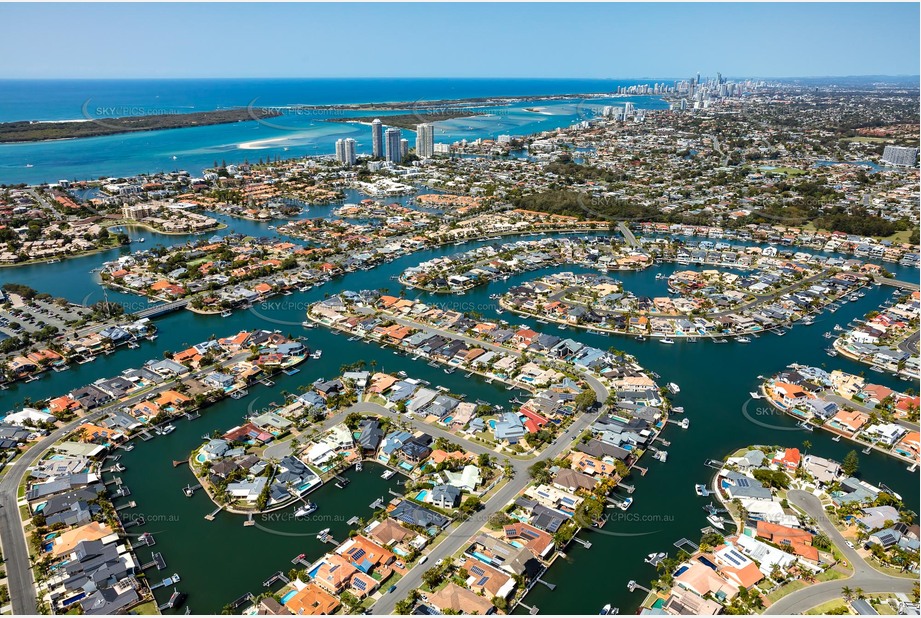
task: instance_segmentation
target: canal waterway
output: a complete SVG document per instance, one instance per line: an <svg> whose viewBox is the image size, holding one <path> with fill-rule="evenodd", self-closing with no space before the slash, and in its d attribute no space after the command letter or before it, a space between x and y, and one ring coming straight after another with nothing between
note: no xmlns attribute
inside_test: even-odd
<svg viewBox="0 0 921 618"><path fill-rule="evenodd" d="M627 580L647 581L656 574L642 559L652 551L676 552L672 544L683 537L698 541L709 500L694 495L693 484L709 482L713 473L703 462L752 443L802 447L807 439L812 445L808 452L840 460L854 447L845 441L832 442L830 433L802 431L791 418L748 396L759 385L758 375L768 376L794 362L864 374L871 380L902 391L912 385L844 358L825 355L831 341L821 334L875 309L895 292L892 287L870 287L860 301L846 304L836 313L823 312L812 326L797 325L784 337L766 333L749 344L681 341L668 345L539 324L534 319L495 313L496 302L488 297L541 274L587 269L561 266L516 275L475 289L462 296L427 294L408 288L407 297L510 321L602 348L614 347L635 355L642 366L661 375L660 384L675 382L682 388L673 403L684 407L691 426L687 431L670 424L662 436L671 442L667 463L644 459L649 474L632 478L635 502L629 511L609 510L610 521L601 529L581 533L593 543L590 550L574 544L543 578L558 585L554 592L538 584L526 599L545 613L595 613L607 602L631 613L643 599L626 591ZM387 287L395 295L401 286L393 279L407 267L432 258L468 250L482 242L425 250L367 271L354 272L310 291L276 298L226 318L181 311L156 319L160 338L34 382L16 385L1 394L0 410L13 409L27 397L34 401L61 393L205 339L257 327L306 337L310 346L324 351L322 360L308 360L295 376L279 376L274 387L255 386L247 399L220 401L194 421L179 420L174 433L141 443L120 459L128 469L120 474L138 507L127 512L145 515L149 523L136 532L152 531L168 566L165 573L150 572L152 580L176 572L183 578L178 589L189 594L188 603L195 613L219 612L223 606L246 592L259 593L262 581L278 570L287 571L295 554L316 558L326 549L314 538L316 525L283 518L244 528L243 517L221 513L210 523L203 518L215 508L202 492L187 499L180 489L193 480L187 466L172 468L171 461L186 459L208 433L237 425L248 412L266 407L318 378L338 376L341 365L361 360L390 372L401 371L476 399L504 405L512 394L475 376L466 380L460 371L450 375L425 363L319 328L307 330L301 326L308 304L343 290ZM102 294L90 271L121 253L131 251L131 246L51 265L0 270L0 281L16 281L78 302L102 300ZM323 522L339 540L347 533L346 519L370 514L369 504L401 482L397 477L386 483L370 465L362 473L350 473L353 482L343 490L328 485L310 496L320 507L316 514L336 521ZM902 495L910 509L919 510L917 475L907 472L905 463L876 452L860 456L860 476L872 483L884 482ZM665 295L667 283L654 277L683 267L664 265L638 272L610 273L637 295ZM267 225L222 217L233 232L268 235ZM917 271L885 263L902 280L917 281ZM182 243L189 239L137 232L151 242ZM109 291L108 298L134 308L139 298ZM161 603L171 589L158 590ZM144 562L151 550L140 550Z"/></svg>

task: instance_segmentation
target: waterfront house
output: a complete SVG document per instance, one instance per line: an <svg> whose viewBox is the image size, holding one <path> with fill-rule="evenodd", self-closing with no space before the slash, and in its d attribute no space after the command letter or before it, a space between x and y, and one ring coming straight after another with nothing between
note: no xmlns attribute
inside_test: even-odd
<svg viewBox="0 0 921 618"><path fill-rule="evenodd" d="M330 615L335 613L341 605L339 599L313 583L309 583L296 591L285 603L285 608L294 615Z"/></svg>
<svg viewBox="0 0 921 618"><path fill-rule="evenodd" d="M446 509L456 508L460 504L461 490L453 485L439 484L431 488L426 499L435 506Z"/></svg>
<svg viewBox="0 0 921 618"><path fill-rule="evenodd" d="M826 424L831 429L836 430L847 435L853 435L857 432L868 422L869 418L867 414L854 410L841 410Z"/></svg>
<svg viewBox="0 0 921 618"><path fill-rule="evenodd" d="M501 413L494 423L493 431L495 440L499 442L507 441L510 444L517 444L527 433L525 426L518 415L512 412Z"/></svg>
<svg viewBox="0 0 921 618"><path fill-rule="evenodd" d="M472 557L512 575L517 575L529 577L537 574L542 568L532 552L527 548L514 546L490 535L480 532L464 552L466 556Z"/></svg>
<svg viewBox="0 0 921 618"><path fill-rule="evenodd" d="M513 541L524 546L543 561L547 561L554 551L554 541L552 535L532 525L522 522L516 522L503 527L503 536L509 541Z"/></svg>
<svg viewBox="0 0 921 618"><path fill-rule="evenodd" d="M468 615L489 615L495 612L495 608L491 602L484 597L459 586L453 582L449 582L445 587L429 595L429 604L442 613L449 611L453 613Z"/></svg>
<svg viewBox="0 0 921 618"><path fill-rule="evenodd" d="M889 505L875 507L870 507L862 509L864 516L857 519L858 525L865 530L871 531L886 527L887 525L891 525L900 521L901 517L897 509Z"/></svg>
<svg viewBox="0 0 921 618"><path fill-rule="evenodd" d="M402 500L389 513L390 517L404 524L426 528L434 527L439 529L443 528L449 524L451 520L444 516L436 512L416 504L408 500Z"/></svg>
<svg viewBox="0 0 921 618"><path fill-rule="evenodd" d="M787 471L794 472L799 468L801 457L799 449L795 448L787 448L776 452L773 457L771 463L780 467L785 468Z"/></svg>
<svg viewBox="0 0 921 618"><path fill-rule="evenodd" d="M716 571L698 560L691 560L689 564L685 564L687 568L674 578L675 585L691 592L701 597L710 596L724 602L733 599L738 593L738 587L719 576Z"/></svg>
<svg viewBox="0 0 921 618"><path fill-rule="evenodd" d="M507 599L514 589L516 584L514 579L506 573L495 568L477 559L467 556L461 568L469 575L466 581L467 588L490 599L497 598Z"/></svg>
<svg viewBox="0 0 921 618"><path fill-rule="evenodd" d="M756 531L756 536L767 540L777 545L790 548L794 554L814 563L818 563L819 557L818 550L812 546L814 535L803 529L790 527L764 521L758 521Z"/></svg>
<svg viewBox="0 0 921 618"><path fill-rule="evenodd" d="M841 470L838 463L828 459L814 455L806 455L803 459L803 469L812 476L819 486L824 486L835 482L839 477Z"/></svg>

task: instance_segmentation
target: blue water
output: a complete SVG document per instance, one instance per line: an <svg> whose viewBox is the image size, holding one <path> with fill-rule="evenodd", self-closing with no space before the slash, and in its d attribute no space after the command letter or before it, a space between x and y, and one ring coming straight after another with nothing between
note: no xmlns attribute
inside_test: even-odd
<svg viewBox="0 0 921 618"><path fill-rule="evenodd" d="M0 145L0 183L34 183L116 176L183 169L196 174L218 162L235 163L301 156L333 154L335 139L353 136L359 153L370 153L370 129L361 125L326 122L331 117L366 115L370 112L343 112L339 110L294 110L291 106L378 102L405 102L497 96L608 93L635 81L542 79L497 80L491 79L425 79L193 80L60 81L0 80L0 121L103 119L107 117L186 113L233 107L262 106L285 107L282 116L268 120L172 130L131 133L105 137L35 143ZM500 107L474 108L485 115L436 123L436 142L451 142L463 139L494 138L500 134L521 135L567 126L594 115L599 107L632 101L639 108L664 108L668 105L659 98L642 96L629 98L571 99L531 103L513 102ZM415 103L408 108L424 123L428 107ZM541 107L541 114L525 109ZM386 122L387 111L377 114ZM406 132L412 143L414 133Z"/></svg>

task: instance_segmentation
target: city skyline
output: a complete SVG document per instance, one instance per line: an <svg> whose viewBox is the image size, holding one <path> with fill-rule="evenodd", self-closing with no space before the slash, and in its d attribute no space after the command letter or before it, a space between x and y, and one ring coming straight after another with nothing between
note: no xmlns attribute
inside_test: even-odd
<svg viewBox="0 0 921 618"><path fill-rule="evenodd" d="M917 76L917 64L919 6L911 3L695 4L654 3L576 4L537 4L524 11L517 4L349 4L224 5L207 3L186 5L4 5L7 22L35 23L51 8L57 19L44 23L46 46L34 47L28 29L11 29L0 45L0 52L18 61L0 70L0 78L83 79L157 78L438 77L526 78L539 77L605 78L673 77L720 69L725 76L743 77ZM421 54L399 64L359 43L330 58L318 52L333 46L343 31L371 31L389 18L399 21L409 33L425 25L437 28L439 41L453 41L463 54ZM497 53L506 37L482 24L507 24L508 33L524 53ZM162 22L169 18L171 45L163 45ZM308 32L310 45L303 45L303 33ZM567 40L580 41L579 47L566 45ZM587 43L592 53L581 53ZM263 52L239 53L249 48Z"/></svg>

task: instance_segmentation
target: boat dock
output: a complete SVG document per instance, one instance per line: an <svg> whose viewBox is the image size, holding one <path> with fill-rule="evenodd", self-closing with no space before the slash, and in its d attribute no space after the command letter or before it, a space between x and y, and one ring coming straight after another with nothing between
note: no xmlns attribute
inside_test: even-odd
<svg viewBox="0 0 921 618"><path fill-rule="evenodd" d="M183 488L183 492L186 496L191 498L196 490L202 488L202 486L200 483L193 485L190 484Z"/></svg>
<svg viewBox="0 0 921 618"><path fill-rule="evenodd" d="M285 584L291 583L289 579L283 572L279 570L262 583L264 588L268 588L278 581L281 581Z"/></svg>
<svg viewBox="0 0 921 618"><path fill-rule="evenodd" d="M547 582L539 577L536 580L536 582L544 585L550 589L551 591L555 590L556 586L556 584L554 584Z"/></svg>
<svg viewBox="0 0 921 618"><path fill-rule="evenodd" d="M529 606L522 602L519 602L517 605L526 609L530 615L535 615L539 613L539 608L535 606Z"/></svg>
<svg viewBox="0 0 921 618"><path fill-rule="evenodd" d="M591 542L577 537L578 536L573 536L571 540L578 543L584 547L585 549L589 549L593 546Z"/></svg>
<svg viewBox="0 0 921 618"><path fill-rule="evenodd" d="M113 477L108 481L104 481L104 485L106 486L114 484L114 485L119 486L122 484L122 479L119 477Z"/></svg>
<svg viewBox="0 0 921 618"><path fill-rule="evenodd" d="M135 501L129 501L128 503L115 507L115 511L121 511L125 509L131 508L135 508L137 505Z"/></svg>
<svg viewBox="0 0 921 618"><path fill-rule="evenodd" d="M686 416L679 421L674 419L667 419L667 422L675 424L679 426L683 429L688 429L690 420Z"/></svg>
<svg viewBox="0 0 921 618"><path fill-rule="evenodd" d="M223 510L223 506L218 506L213 512L205 516L204 518L209 521L213 521L218 513L222 510Z"/></svg>
<svg viewBox="0 0 921 618"><path fill-rule="evenodd" d="M179 574L174 574L171 576L166 578L159 582L150 585L150 589L153 590L171 585L177 584L180 580Z"/></svg>
<svg viewBox="0 0 921 618"><path fill-rule="evenodd" d="M143 516L133 519L132 519L122 524L123 529L127 530L128 528L136 526L142 526L146 524L146 521Z"/></svg>
<svg viewBox="0 0 921 618"><path fill-rule="evenodd" d="M238 598L230 604L231 608L235 610L247 603L254 601L254 596L251 592L247 592L247 593Z"/></svg>
<svg viewBox="0 0 921 618"><path fill-rule="evenodd" d="M699 546L695 543L686 538L681 538L673 544L677 548L692 554L699 550Z"/></svg>
<svg viewBox="0 0 921 618"><path fill-rule="evenodd" d="M635 487L631 485L626 484L622 482L618 482L617 486L627 491L627 492L631 494L635 491Z"/></svg>
<svg viewBox="0 0 921 618"><path fill-rule="evenodd" d="M162 604L158 605L158 610L171 609L175 608L179 603L183 595L175 587L174 590L168 601Z"/></svg>
<svg viewBox="0 0 921 618"><path fill-rule="evenodd" d="M713 469L719 470L723 468L724 462L718 460L710 459L705 460L705 465Z"/></svg>
<svg viewBox="0 0 921 618"><path fill-rule="evenodd" d="M383 498L382 496L368 506L373 510L376 510L382 508L384 508L383 507L385 503Z"/></svg>
<svg viewBox="0 0 921 618"><path fill-rule="evenodd" d="M359 523L361 520L358 516L354 516L348 520L347 523L350 526L352 526Z"/></svg>
<svg viewBox="0 0 921 618"><path fill-rule="evenodd" d="M192 411L194 412L186 412L184 415L187 420L194 420L201 417L200 412L196 411Z"/></svg>
<svg viewBox="0 0 921 618"><path fill-rule="evenodd" d="M165 560L159 552L153 553L151 561L144 564L139 567L141 571L145 571L152 568L156 568L158 570L162 570L166 568L166 564Z"/></svg>
<svg viewBox="0 0 921 618"><path fill-rule="evenodd" d="M249 513L246 520L244 521L243 526L246 527L250 527L255 525L255 522L253 518L253 514Z"/></svg>
<svg viewBox="0 0 921 618"><path fill-rule="evenodd" d="M153 439L153 437L146 429L136 434L144 441L148 441Z"/></svg>
<svg viewBox="0 0 921 618"><path fill-rule="evenodd" d="M121 472L126 470L123 464L119 463L115 463L115 464L107 468L101 470L102 473L106 473Z"/></svg>
<svg viewBox="0 0 921 618"><path fill-rule="evenodd" d="M334 475L335 482L335 486L341 489L345 488L349 483L349 479L342 477L338 475Z"/></svg>

